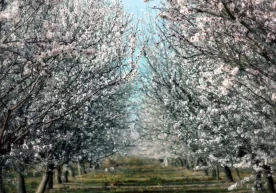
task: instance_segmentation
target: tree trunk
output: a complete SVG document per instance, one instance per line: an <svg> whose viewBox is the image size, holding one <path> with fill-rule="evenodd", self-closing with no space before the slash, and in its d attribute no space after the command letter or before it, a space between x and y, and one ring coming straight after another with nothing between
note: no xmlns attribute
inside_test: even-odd
<svg viewBox="0 0 276 193"><path fill-rule="evenodd" d="M173 164L175 165L173 166L177 166L177 158L174 158Z"/></svg>
<svg viewBox="0 0 276 193"><path fill-rule="evenodd" d="M186 167L186 159L182 159L182 167Z"/></svg>
<svg viewBox="0 0 276 193"><path fill-rule="evenodd" d="M100 163L96 163L95 165L95 169L100 169L101 168L101 164Z"/></svg>
<svg viewBox="0 0 276 193"><path fill-rule="evenodd" d="M78 169L78 173L79 177L81 175L83 175L83 169L80 163L77 164Z"/></svg>
<svg viewBox="0 0 276 193"><path fill-rule="evenodd" d="M26 193L25 180L25 178L23 174L21 173L24 171L20 170L19 170L17 174L17 193Z"/></svg>
<svg viewBox="0 0 276 193"><path fill-rule="evenodd" d="M66 171L63 171L63 180L66 184L67 183L69 182L68 177L68 172L69 174L68 170L64 170Z"/></svg>
<svg viewBox="0 0 276 193"><path fill-rule="evenodd" d="M261 191L263 190L263 188L261 180L261 172L262 174L261 169L260 171L256 171L255 174L255 178L254 185L256 190Z"/></svg>
<svg viewBox="0 0 276 193"><path fill-rule="evenodd" d="M267 181L268 191L270 193L276 193L275 190L274 182L273 177L272 170L271 172L271 167L266 165L263 166L263 167Z"/></svg>
<svg viewBox="0 0 276 193"><path fill-rule="evenodd" d="M239 182L241 179L240 173L239 172L237 168L235 168L236 173L238 177Z"/></svg>
<svg viewBox="0 0 276 193"><path fill-rule="evenodd" d="M70 170L68 170L71 177L74 178L75 176L74 170L72 166L70 164L68 168Z"/></svg>
<svg viewBox="0 0 276 193"><path fill-rule="evenodd" d="M208 166L207 162L205 160L201 159L199 159L199 165L206 167L205 169L204 167L204 171L203 169L205 175L208 176L209 175L207 166Z"/></svg>
<svg viewBox="0 0 276 193"><path fill-rule="evenodd" d="M48 172L48 179L49 177L46 188L48 190L53 189L53 170L49 171L51 172Z"/></svg>
<svg viewBox="0 0 276 193"><path fill-rule="evenodd" d="M85 162L81 161L78 163L78 175L81 175L86 174L84 163Z"/></svg>
<svg viewBox="0 0 276 193"><path fill-rule="evenodd" d="M36 193L44 193L46 189L46 186L48 182L49 178L47 174L47 172L43 174L42 179L36 191Z"/></svg>
<svg viewBox="0 0 276 193"><path fill-rule="evenodd" d="M87 173L85 166L85 162L83 160L81 163L82 173L85 174Z"/></svg>
<svg viewBox="0 0 276 193"><path fill-rule="evenodd" d="M204 174L207 176L209 176L208 169L204 169Z"/></svg>
<svg viewBox="0 0 276 193"><path fill-rule="evenodd" d="M193 167L200 166L201 162L201 158L194 158L193 164L195 166Z"/></svg>
<svg viewBox="0 0 276 193"><path fill-rule="evenodd" d="M47 169L47 171L43 174L42 179L36 191L36 193L44 193L47 187L48 182L52 180L51 178L53 178L53 169L50 165Z"/></svg>
<svg viewBox="0 0 276 193"><path fill-rule="evenodd" d="M180 158L176 158L175 161L175 165L176 167L180 167L181 165L181 163Z"/></svg>
<svg viewBox="0 0 276 193"><path fill-rule="evenodd" d="M224 166L224 169L227 181L230 182L234 182L232 175L231 170L228 166Z"/></svg>
<svg viewBox="0 0 276 193"><path fill-rule="evenodd" d="M5 186L4 188L3 178L2 169L3 169L1 165L0 166L0 193L6 193Z"/></svg>
<svg viewBox="0 0 276 193"><path fill-rule="evenodd" d="M219 180L219 172L220 174L219 168L219 164L217 164L216 167L216 180Z"/></svg>
<svg viewBox="0 0 276 193"><path fill-rule="evenodd" d="M213 168L212 171L212 178L216 179L216 175L217 173L215 168Z"/></svg>
<svg viewBox="0 0 276 193"><path fill-rule="evenodd" d="M190 157L187 157L187 169L193 169L193 165L191 160Z"/></svg>
<svg viewBox="0 0 276 193"><path fill-rule="evenodd" d="M190 170L191 169L189 160L188 159L187 157L186 162L186 169Z"/></svg>
<svg viewBox="0 0 276 193"><path fill-rule="evenodd" d="M168 157L164 158L164 166L167 167L168 167L168 159L167 158Z"/></svg>
<svg viewBox="0 0 276 193"><path fill-rule="evenodd" d="M62 166L58 166L60 167L57 167L56 172L56 180L57 184L62 184L62 177L61 179L62 173Z"/></svg>

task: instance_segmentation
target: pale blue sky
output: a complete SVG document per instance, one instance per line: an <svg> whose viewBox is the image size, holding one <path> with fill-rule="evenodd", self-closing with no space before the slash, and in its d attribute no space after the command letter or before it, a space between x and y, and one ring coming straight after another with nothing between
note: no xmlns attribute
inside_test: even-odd
<svg viewBox="0 0 276 193"><path fill-rule="evenodd" d="M158 5L160 2L160 0L154 0L147 3L144 3L144 0L122 0L123 3L126 11L130 13L133 13L134 15L135 16L139 18L139 17L143 17L143 11L149 11L151 6L152 8L154 5Z"/></svg>

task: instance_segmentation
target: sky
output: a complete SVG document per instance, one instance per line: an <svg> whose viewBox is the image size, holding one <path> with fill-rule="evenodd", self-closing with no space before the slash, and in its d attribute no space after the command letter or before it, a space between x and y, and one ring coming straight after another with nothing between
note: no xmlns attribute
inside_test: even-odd
<svg viewBox="0 0 276 193"><path fill-rule="evenodd" d="M134 18L134 23L138 22L139 19L142 19L142 23L140 20L138 27L138 29L142 31L140 39L142 41L146 39L143 39L143 37L146 33L146 31L145 31L148 26L148 24L151 25L152 23L152 19L156 17L158 11L151 8L155 7L153 6L160 7L160 3L165 0L149 0L149 2L145 3L144 0L122 0L122 2L124 6L125 12L133 14ZM143 66L144 60L144 58L141 58L138 63L140 71L140 73L145 73L144 64ZM137 50L137 54L139 51L140 50Z"/></svg>
<svg viewBox="0 0 276 193"><path fill-rule="evenodd" d="M135 17L139 18L143 16L143 12L145 11L149 11L151 6L152 8L154 5L158 5L160 2L160 0L154 0L147 3L144 3L144 0L122 0L122 1L124 5L125 10L130 13L133 13Z"/></svg>

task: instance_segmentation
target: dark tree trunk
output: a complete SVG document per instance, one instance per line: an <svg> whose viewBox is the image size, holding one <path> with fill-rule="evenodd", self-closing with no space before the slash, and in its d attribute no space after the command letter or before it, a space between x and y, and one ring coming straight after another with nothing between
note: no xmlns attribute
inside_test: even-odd
<svg viewBox="0 0 276 193"><path fill-rule="evenodd" d="M192 168L193 170L193 164L190 157L187 157L187 169L191 170Z"/></svg>
<svg viewBox="0 0 276 193"><path fill-rule="evenodd" d="M271 193L276 193L275 190L274 182L273 177L272 170L271 172L271 167L266 165L263 166L263 167L267 181L268 187L268 192Z"/></svg>
<svg viewBox="0 0 276 193"><path fill-rule="evenodd" d="M219 168L219 164L217 164L216 167L216 180L219 180L219 175L220 173Z"/></svg>
<svg viewBox="0 0 276 193"><path fill-rule="evenodd" d="M44 193L46 189L46 186L48 182L49 178L47 174L48 173L44 173L42 177L42 179L36 191L36 193Z"/></svg>
<svg viewBox="0 0 276 193"><path fill-rule="evenodd" d="M238 177L239 182L241 179L241 177L238 169L236 167L235 170Z"/></svg>
<svg viewBox="0 0 276 193"><path fill-rule="evenodd" d="M190 169L193 169L195 167L194 163L195 165L194 158L189 158L188 161L189 159L189 163Z"/></svg>
<svg viewBox="0 0 276 193"><path fill-rule="evenodd" d="M178 167L182 167L182 162L181 158L178 158Z"/></svg>
<svg viewBox="0 0 276 193"><path fill-rule="evenodd" d="M78 173L79 177L81 175L83 175L83 169L80 163L77 164L78 169Z"/></svg>
<svg viewBox="0 0 276 193"><path fill-rule="evenodd" d="M194 165L193 163L194 167L199 166L200 166L202 161L201 158L194 158Z"/></svg>
<svg viewBox="0 0 276 193"><path fill-rule="evenodd" d="M213 168L212 171L212 178L216 179L216 175L217 173L215 168Z"/></svg>
<svg viewBox="0 0 276 193"><path fill-rule="evenodd" d="M47 187L48 181L49 183L50 178L53 178L53 169L50 165L47 169L47 171L43 174L42 179L40 183L38 189L37 187L36 193L44 193Z"/></svg>
<svg viewBox="0 0 276 193"><path fill-rule="evenodd" d="M6 192L3 181L3 176L2 169L3 169L1 165L0 166L0 193L6 193Z"/></svg>
<svg viewBox="0 0 276 193"><path fill-rule="evenodd" d="M25 176L24 178L23 171L21 170L19 170L17 174L17 184L18 182L17 187L17 193L26 193L25 180Z"/></svg>
<svg viewBox="0 0 276 193"><path fill-rule="evenodd" d="M51 172L48 172L48 179L49 177L46 188L48 190L53 189L53 170L49 171Z"/></svg>
<svg viewBox="0 0 276 193"><path fill-rule="evenodd" d="M227 166L224 166L224 169L227 181L230 182L234 182L232 175L231 169Z"/></svg>
<svg viewBox="0 0 276 193"><path fill-rule="evenodd" d="M102 166L98 163L95 164L95 169L100 169L101 167Z"/></svg>
<svg viewBox="0 0 276 193"><path fill-rule="evenodd" d="M74 172L73 168L68 164L64 164L62 170L63 181L65 182L69 182L68 178L69 174L70 174L73 179L75 175Z"/></svg>
<svg viewBox="0 0 276 193"><path fill-rule="evenodd" d="M204 174L207 176L209 175L207 166L208 166L207 162L204 160L200 159L199 162L199 164L206 167L204 170Z"/></svg>
<svg viewBox="0 0 276 193"><path fill-rule="evenodd" d="M209 175L208 170L209 169L204 169L204 173L207 177Z"/></svg>
<svg viewBox="0 0 276 193"><path fill-rule="evenodd" d="M74 170L73 169L71 165L69 165L68 169L69 167L69 173L72 178L76 177L75 176Z"/></svg>
<svg viewBox="0 0 276 193"><path fill-rule="evenodd" d="M60 167L57 167L56 172L56 180L57 184L62 184L62 177L61 179L62 173L62 166L58 166Z"/></svg>
<svg viewBox="0 0 276 193"><path fill-rule="evenodd" d="M69 182L68 177L68 172L69 174L68 170L64 170L66 171L63 171L63 180L65 183Z"/></svg>
<svg viewBox="0 0 276 193"><path fill-rule="evenodd" d="M186 169L190 170L191 169L189 160L188 159L187 157L186 162Z"/></svg>
<svg viewBox="0 0 276 193"><path fill-rule="evenodd" d="M181 158L177 158L177 167L182 167L182 162Z"/></svg>
<svg viewBox="0 0 276 193"><path fill-rule="evenodd" d="M183 159L183 166L181 167L186 167L187 163L186 165L187 161L186 159Z"/></svg>
<svg viewBox="0 0 276 193"><path fill-rule="evenodd" d="M263 190L263 186L261 180L261 173L263 172L259 171L256 171L255 173L254 186L256 190L261 191Z"/></svg>
<svg viewBox="0 0 276 193"><path fill-rule="evenodd" d="M175 158L174 161L174 166L177 166L177 158Z"/></svg>

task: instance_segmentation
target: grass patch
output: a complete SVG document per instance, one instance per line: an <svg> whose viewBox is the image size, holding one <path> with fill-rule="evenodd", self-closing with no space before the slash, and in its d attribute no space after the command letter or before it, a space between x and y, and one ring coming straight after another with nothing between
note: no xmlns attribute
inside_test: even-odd
<svg viewBox="0 0 276 193"><path fill-rule="evenodd" d="M219 193L228 192L227 188L232 184L225 182L225 177L223 173L220 174L221 180L216 180L211 177L207 176L206 177L202 171L192 171L177 167L169 167L163 168L158 164L155 163L150 165L144 161L142 165L138 160L134 160L131 164L118 167L114 172L105 172L103 168L81 176L71 177L69 179L70 183L59 184L55 184L53 190L47 191L53 193L68 192L77 193L119 193L117 192L126 193L202 193ZM28 193L35 193L37 187L41 179L41 174L34 176L29 172L26 177L26 187ZM250 192L249 188L241 187L233 192L242 193ZM250 175L252 171L242 170L244 171L239 171L242 178ZM10 186L8 192L11 193L15 192L15 186ZM237 174L233 170L233 176L236 181L238 179ZM250 182L250 185L254 183Z"/></svg>

